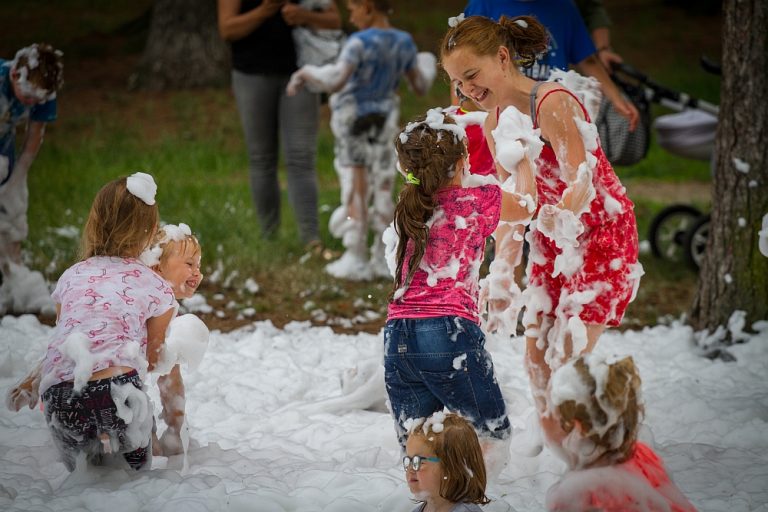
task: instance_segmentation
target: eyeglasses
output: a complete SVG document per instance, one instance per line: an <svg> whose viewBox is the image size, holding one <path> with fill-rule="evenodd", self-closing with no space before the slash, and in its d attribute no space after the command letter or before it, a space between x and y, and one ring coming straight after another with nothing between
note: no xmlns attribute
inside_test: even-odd
<svg viewBox="0 0 768 512"><path fill-rule="evenodd" d="M435 462L440 462L440 459L437 457L425 457L418 455L414 455L413 457L405 456L403 459L403 467L405 471L408 471L409 467L416 471L416 472L420 470L421 466L424 461Z"/></svg>

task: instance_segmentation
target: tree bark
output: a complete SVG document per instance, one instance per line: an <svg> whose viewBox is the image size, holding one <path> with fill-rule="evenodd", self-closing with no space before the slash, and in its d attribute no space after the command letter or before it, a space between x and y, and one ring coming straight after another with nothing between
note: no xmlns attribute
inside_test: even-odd
<svg viewBox="0 0 768 512"><path fill-rule="evenodd" d="M715 165L712 190L712 219L696 295L689 315L691 324L695 329L713 331L719 326L726 326L733 311L745 310L747 328L755 321L768 319L768 258L758 250L758 235L764 215L768 214L768 4L765 0L723 0L723 41L721 101L715 149Z"/></svg>
<svg viewBox="0 0 768 512"><path fill-rule="evenodd" d="M145 49L136 73L131 80L131 87L151 90L184 89L206 86L219 86L228 82L230 57L227 45L218 35L216 0L155 0L150 27Z"/></svg>

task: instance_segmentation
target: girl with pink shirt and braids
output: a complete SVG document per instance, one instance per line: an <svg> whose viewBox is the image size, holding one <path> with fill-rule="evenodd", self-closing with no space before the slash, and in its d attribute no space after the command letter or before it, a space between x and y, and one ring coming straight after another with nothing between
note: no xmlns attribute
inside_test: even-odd
<svg viewBox="0 0 768 512"><path fill-rule="evenodd" d="M482 438L506 439L511 434L504 401L495 377L490 355L484 348L485 337L479 325L479 273L487 237L496 229L499 221L524 222L531 217L524 195L505 193L493 178L480 180L480 186L468 186L472 180L466 175L467 153L465 132L452 118L436 109L405 128L395 140L399 168L406 178L395 212L394 226L397 239L395 280L385 330L385 381L400 443L404 446L410 420L427 417L446 408L469 419ZM529 194L535 194L530 166L520 166L526 175L518 177L521 184L529 183Z"/></svg>

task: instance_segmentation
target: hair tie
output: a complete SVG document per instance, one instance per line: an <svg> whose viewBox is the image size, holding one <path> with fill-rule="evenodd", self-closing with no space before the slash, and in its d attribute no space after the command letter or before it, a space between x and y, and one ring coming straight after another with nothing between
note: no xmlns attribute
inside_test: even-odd
<svg viewBox="0 0 768 512"><path fill-rule="evenodd" d="M414 175L412 171L407 171L406 176L406 182L407 182L414 185L420 185L420 179L415 176Z"/></svg>

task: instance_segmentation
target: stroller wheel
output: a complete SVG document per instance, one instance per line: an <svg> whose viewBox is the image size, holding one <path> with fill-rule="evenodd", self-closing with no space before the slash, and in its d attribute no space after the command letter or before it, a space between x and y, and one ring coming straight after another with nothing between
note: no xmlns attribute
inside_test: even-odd
<svg viewBox="0 0 768 512"><path fill-rule="evenodd" d="M689 267L697 271L700 269L704 256L708 237L711 218L711 214L707 214L700 217L688 230L685 237L685 260Z"/></svg>
<svg viewBox="0 0 768 512"><path fill-rule="evenodd" d="M653 219L650 225L648 236L652 252L655 257L675 262L683 262L685 258L684 242L686 234L691 226L702 216L701 212L694 207L682 204L675 204L662 209Z"/></svg>

